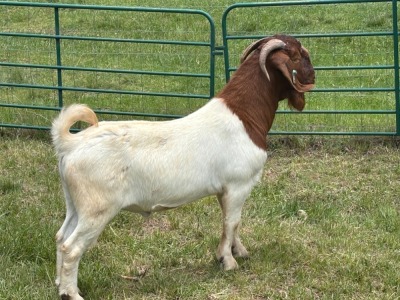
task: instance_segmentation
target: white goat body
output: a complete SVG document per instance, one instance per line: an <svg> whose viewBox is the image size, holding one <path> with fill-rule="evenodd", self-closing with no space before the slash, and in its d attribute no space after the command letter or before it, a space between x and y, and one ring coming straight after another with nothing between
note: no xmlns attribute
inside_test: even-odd
<svg viewBox="0 0 400 300"><path fill-rule="evenodd" d="M221 99L213 99L199 110L184 118L162 122L133 121L123 122L102 122L76 134L62 133L69 136L65 145L61 136L56 146L59 150L61 177L76 190L85 190L87 195L100 194L94 205L89 204L87 196L67 198L76 207L84 207L97 211L101 207L115 207L145 214L169 208L173 208L209 195L221 194L232 185L237 189L249 189L255 183L267 157L266 152L257 147L249 138L241 121L227 107ZM53 128L54 133L61 132L57 124L67 124L77 115L81 115L87 108L82 105L73 105L63 111Z"/></svg>
<svg viewBox="0 0 400 300"><path fill-rule="evenodd" d="M245 50L241 65L225 88L202 108L183 118L164 122L129 121L111 122L98 122L95 113L85 105L73 105L64 109L53 123L52 135L59 162L60 175L66 201L66 218L56 236L57 248L57 283L62 300L81 300L77 283L79 260L88 247L93 244L109 221L123 208L147 216L153 212L177 207L209 195L217 195L223 214L223 230L216 256L227 271L238 267L233 255L243 257L249 254L240 241L238 232L242 207L252 188L260 177L267 155L265 138L272 124L279 101L287 97L290 105L300 110L304 107L304 93L313 87L314 71L309 59L308 52L297 40L288 36L277 36L256 41ZM74 135L69 131L73 123L81 120L93 125Z"/></svg>
<svg viewBox="0 0 400 300"><path fill-rule="evenodd" d="M237 256L247 256L247 252L234 232L240 220L243 203L260 176L267 154L253 143L246 132L242 122L232 113L221 99L213 99L203 107L185 118L162 122L131 121L125 122L100 122L76 134L71 134L65 130L65 124L72 124L77 116L88 118L82 115L89 109L82 105L73 105L63 111L54 123L52 130L60 162L59 167L66 199L67 215L63 225L57 234L57 268L58 274L56 282L60 287L60 295L70 295L64 299L81 299L75 284L78 268L79 258L88 247L93 244L107 223L122 209L148 215L152 212L173 208L209 195L218 195L221 205L225 211L225 230L217 254L226 270L236 268L237 264L232 255L232 246ZM229 195L229 204L223 199Z"/></svg>

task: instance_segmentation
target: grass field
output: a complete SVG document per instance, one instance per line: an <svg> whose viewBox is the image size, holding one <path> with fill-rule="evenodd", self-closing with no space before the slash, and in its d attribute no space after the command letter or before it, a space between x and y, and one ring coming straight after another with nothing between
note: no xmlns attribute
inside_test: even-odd
<svg viewBox="0 0 400 300"><path fill-rule="evenodd" d="M156 213L147 220L138 215L122 212L109 224L96 245L83 258L80 270L79 284L88 299L399 299L400 265L400 186L399 141L395 139L353 138L285 138L271 137L269 156L261 182L254 190L245 205L242 226L242 237L251 254L251 259L239 261L240 270L224 273L215 258L221 226L221 216L216 199L211 198L165 213ZM62 222L65 210L52 146L46 137L30 136L25 131L20 135L2 129L0 149L0 258L2 266L0 272L0 299L55 299L55 249L54 236Z"/></svg>
<svg viewBox="0 0 400 300"><path fill-rule="evenodd" d="M400 139L392 137L331 137L311 136L288 137L274 136L269 138L269 156L262 179L253 191L244 208L242 227L242 239L252 258L238 261L241 269L233 272L223 272L215 258L221 227L221 215L216 198L210 198L164 213L157 213L147 219L123 211L106 228L95 247L86 253L81 262L79 284L87 300L120 299L322 299L387 300L400 299ZM55 234L63 222L65 211L55 155L47 132L0 128L0 299L56 299L55 276ZM247 13L250 17L232 14L232 32L257 34L341 31L385 31L388 27L387 5L373 4L363 11L352 5L335 5L315 10L297 9L279 10ZM173 48L164 47L161 55L157 49L147 48L139 50L101 43L96 45L76 42L64 44L65 64L109 68L134 68L188 71L195 62L202 73L206 68L206 55L196 52L196 59L187 53L176 53ZM353 39L325 38L320 43L308 38L301 41L310 49L315 66L391 64L391 43L385 37L369 40L358 37ZM81 32L105 34L133 35L129 28L136 27L153 34L181 33L186 39L205 32L201 22L195 27L186 28L187 20L172 20L154 19L150 30L139 20L113 17L105 23L101 14L91 15L69 12L65 17L67 34ZM277 115L275 130L371 130L394 131L394 115L291 115ZM187 113L197 108L205 100L136 98L71 92L65 94L66 102L86 102L97 108L176 113ZM68 84L89 87L163 89L171 86L178 92L205 93L208 87L203 81L152 81L148 77L106 76L96 73L69 72L65 78ZM356 93L311 93L307 95L307 109L394 109L393 93ZM317 88L350 87L389 87L394 74L387 70L350 71L317 71ZM33 46L25 41L8 38L0 42L0 61L30 62L40 64L54 63L53 46L47 41L38 39ZM52 18L44 12L15 14L0 7L0 27L9 30L21 29L44 33L52 28ZM39 90L19 90L1 88L0 102L57 106L56 93ZM232 0L204 1L148 0L145 5L202 9L219 21L225 7L236 2ZM54 72L0 67L0 81L54 84L56 80ZM35 122L40 125L49 125L55 113L0 108L0 121ZM143 5L142 1L115 0L72 0L67 3L113 5ZM217 91L223 84L222 58L217 60ZM232 64L236 63L245 41L232 46ZM220 24L217 24L217 38L220 45Z"/></svg>

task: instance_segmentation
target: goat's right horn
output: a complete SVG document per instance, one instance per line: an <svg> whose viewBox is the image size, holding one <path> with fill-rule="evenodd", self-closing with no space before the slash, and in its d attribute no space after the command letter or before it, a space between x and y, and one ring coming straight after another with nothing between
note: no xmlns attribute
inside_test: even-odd
<svg viewBox="0 0 400 300"><path fill-rule="evenodd" d="M278 39L272 39L265 43L261 50L259 59L259 63L261 68L263 72L266 76L269 81L270 81L270 77L267 71L266 66L266 60L268 56L273 50L280 49L284 48L286 44L282 41Z"/></svg>

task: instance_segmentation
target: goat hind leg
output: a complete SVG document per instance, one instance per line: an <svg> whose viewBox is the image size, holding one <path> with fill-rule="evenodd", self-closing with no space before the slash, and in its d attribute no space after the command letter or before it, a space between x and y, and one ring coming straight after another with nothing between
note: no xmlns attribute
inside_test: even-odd
<svg viewBox="0 0 400 300"><path fill-rule="evenodd" d="M107 215L94 213L94 217L88 216L80 218L79 221L74 231L66 241L62 244L61 249L63 258L60 277L59 292L61 299L78 300L82 300L77 284L78 278L78 273L79 261L86 250L93 244L94 244L108 222L114 217L116 213L112 213Z"/></svg>
<svg viewBox="0 0 400 300"><path fill-rule="evenodd" d="M71 215L67 213L66 219L56 235L56 239L57 255L56 259L57 263L56 262L57 270L57 276L55 281L57 288L60 284L61 270L62 269L63 259L63 255L62 246L66 240L71 234L75 229L77 224L77 216L75 215Z"/></svg>
<svg viewBox="0 0 400 300"><path fill-rule="evenodd" d="M77 225L77 220L78 220L76 211L69 194L67 190L64 187L64 191L66 202L66 216L64 221L61 227L58 231L56 235L56 239L57 255L56 257L57 261L56 265L57 267L57 276L55 281L57 288L60 284L60 280L63 258L63 253L61 248L63 244L66 240L72 233L75 229Z"/></svg>

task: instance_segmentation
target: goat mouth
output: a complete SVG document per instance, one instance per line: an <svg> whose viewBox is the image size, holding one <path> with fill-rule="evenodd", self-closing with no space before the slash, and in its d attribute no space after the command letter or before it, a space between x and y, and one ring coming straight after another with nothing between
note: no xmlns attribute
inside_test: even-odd
<svg viewBox="0 0 400 300"><path fill-rule="evenodd" d="M298 71L295 69L293 69L291 74L292 76L292 84L297 90L302 91L307 91L313 88L314 87L315 77L315 73L313 72L305 73L309 76L305 76L303 78L305 77L305 81L304 83L299 80L298 77Z"/></svg>
<svg viewBox="0 0 400 300"><path fill-rule="evenodd" d="M295 90L300 93L304 93L309 91L314 88L315 84L313 83L302 83L298 80L294 81L296 82L292 82L292 84Z"/></svg>

